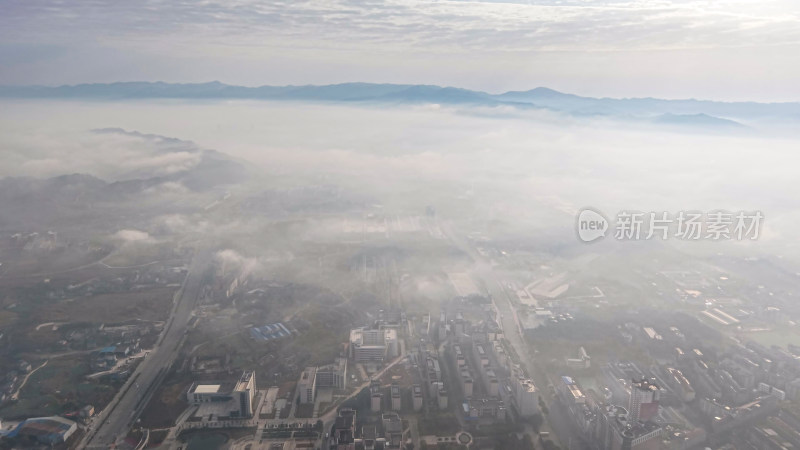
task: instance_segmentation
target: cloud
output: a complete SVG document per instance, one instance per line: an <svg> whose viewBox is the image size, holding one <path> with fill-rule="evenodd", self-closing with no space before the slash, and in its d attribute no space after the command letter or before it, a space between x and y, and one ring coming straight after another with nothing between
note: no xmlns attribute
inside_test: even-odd
<svg viewBox="0 0 800 450"><path fill-rule="evenodd" d="M26 131L5 129L3 137L3 151L0 157L0 176L21 176L50 177L68 173L88 173L110 181L167 176L196 167L202 159L202 152L191 142L167 140L159 136L147 136L119 131L90 132L82 130L51 127L40 124ZM152 190L179 192L186 188L176 183L153 186Z"/></svg>
<svg viewBox="0 0 800 450"><path fill-rule="evenodd" d="M102 2L103 6L80 2L60 5L47 1L14 1L6 3L3 36L7 40L33 39L38 34L56 42L57 37L90 42L99 34L120 44L133 38L129 45L174 47L190 45L199 37L205 46L215 41L245 53L254 46L274 46L280 40L299 48L314 46L333 47L346 43L356 47L364 45L411 47L433 46L446 50L451 47L473 50L588 50L675 48L679 46L730 46L796 43L800 33L797 26L799 9L795 3L784 0L763 1L755 8L751 2L735 1L713 4L706 1L674 0L491 2L444 1L440 2L398 0L384 2L340 0L269 3L251 1L190 3L184 2L155 2L144 8L111 1Z"/></svg>
<svg viewBox="0 0 800 450"><path fill-rule="evenodd" d="M125 243L134 242L152 242L153 238L147 232L139 230L131 229L124 229L116 232L113 237L120 240L124 241Z"/></svg>
<svg viewBox="0 0 800 450"><path fill-rule="evenodd" d="M185 194L189 192L189 190L182 183L178 182L164 182L145 189L142 193L149 195L161 196L166 195L181 194Z"/></svg>
<svg viewBox="0 0 800 450"><path fill-rule="evenodd" d="M215 256L222 266L223 270L227 273L231 271L238 270L242 274L246 275L251 273L259 268L259 264L258 259L250 257L245 257L238 252L232 249L224 249L216 253Z"/></svg>
<svg viewBox="0 0 800 450"><path fill-rule="evenodd" d="M199 211L213 198L175 203L180 207L158 211L146 229L161 234L199 233L221 239L255 241L262 254L274 249L276 256L297 250L281 246L296 240L322 241L361 240L360 233L345 232L341 221L325 219L324 213L332 210L349 212L350 228L361 229L382 217L360 221L359 214L368 205L383 204L388 214L424 215L425 206L432 205L445 217L510 229L527 239L552 242L552 232L573 242L574 211L590 205L611 216L620 210L661 211L699 210L764 211L767 228L781 227L763 235L786 244L797 209L797 132L769 135L753 133L735 135L683 133L647 125L596 118L567 117L546 111L519 111L442 107L438 109L399 106L386 108L248 101L244 102L135 102L125 103L41 102L12 104L0 113L0 137L48 135L53 128L61 130L48 145L36 145L39 151L29 159L69 161L62 153L86 140L110 136L68 132L109 125L190 139L199 147L215 149L247 164L257 176L235 190L219 210ZM24 153L0 154L0 167L9 174L21 174L27 167ZM292 216L308 207L308 220L281 226L269 224ZM316 191L305 194L295 187L336 185L335 193L327 196ZM101 158L121 161L110 144ZM234 254L220 255L234 261ZM127 155L128 146L117 150Z"/></svg>
<svg viewBox="0 0 800 450"><path fill-rule="evenodd" d="M212 78L242 84L328 82L362 80L434 82L493 90L532 87L523 83L565 80L553 87L589 90L590 75L607 91L631 91L630 79L659 92L665 79L707 95L698 86L720 89L720 79L751 91L782 92L767 84L779 82L784 91L792 89L800 68L786 57L800 48L800 6L792 0L710 2L706 0L491 1L335 0L278 2L151 2L146 8L113 1L61 3L17 0L5 2L0 20L0 39L9 58L0 70L0 82L22 83L37 79L47 83L120 80L133 78L178 81L206 81ZM740 93L725 85L729 98ZM793 98L800 98L800 92L792 90Z"/></svg>

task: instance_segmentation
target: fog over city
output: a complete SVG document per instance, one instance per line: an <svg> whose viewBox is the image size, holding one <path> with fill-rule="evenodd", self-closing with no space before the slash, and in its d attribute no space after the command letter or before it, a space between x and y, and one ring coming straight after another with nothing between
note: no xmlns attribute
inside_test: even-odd
<svg viewBox="0 0 800 450"><path fill-rule="evenodd" d="M67 3L34 0L0 3L0 449L367 449L590 449L594 450L789 449L800 446L800 243L795 234L800 218L800 92L797 87L800 8L792 1L372 1Z"/></svg>

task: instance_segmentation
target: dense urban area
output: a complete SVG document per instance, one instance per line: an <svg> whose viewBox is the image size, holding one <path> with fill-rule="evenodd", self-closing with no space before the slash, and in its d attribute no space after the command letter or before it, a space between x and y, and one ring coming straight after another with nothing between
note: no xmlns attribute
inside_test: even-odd
<svg viewBox="0 0 800 450"><path fill-rule="evenodd" d="M269 188L248 184L248 168L215 152L194 149L201 162L177 176L190 189L174 194L153 193L165 180L146 179L109 183L89 175L68 175L42 180L9 177L0 181L4 213L0 241L0 412L3 447L120 448L343 449L501 448L506 449L667 449L720 448L789 448L800 445L800 341L796 320L798 275L778 259L719 252L698 254L676 245L609 242L595 246L521 234L513 214L503 217L503 206L469 180L427 196L358 191L344 182L298 184L276 176ZM184 141L117 130L102 131L169 148L191 146ZM562 220L571 231L571 216L552 210L549 217Z"/></svg>

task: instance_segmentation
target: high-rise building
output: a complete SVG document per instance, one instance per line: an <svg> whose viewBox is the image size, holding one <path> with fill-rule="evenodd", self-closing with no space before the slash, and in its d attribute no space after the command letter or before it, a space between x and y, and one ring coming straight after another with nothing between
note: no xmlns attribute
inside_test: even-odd
<svg viewBox="0 0 800 450"><path fill-rule="evenodd" d="M443 382L436 382L439 386L437 393L437 403L440 410L447 409L448 405L448 393L444 386Z"/></svg>
<svg viewBox="0 0 800 450"><path fill-rule="evenodd" d="M336 358L333 363L317 367L316 376L316 383L317 387L333 387L339 389L345 389L347 382L347 358Z"/></svg>
<svg viewBox="0 0 800 450"><path fill-rule="evenodd" d="M467 367L465 365L461 370L460 376L461 376L462 387L463 395L466 397L471 397L473 394L473 379Z"/></svg>
<svg viewBox="0 0 800 450"><path fill-rule="evenodd" d="M239 380L236 384L233 390L233 396L239 400L240 417L253 417L253 402L256 391L255 377L255 373L251 371L244 371Z"/></svg>
<svg viewBox="0 0 800 450"><path fill-rule="evenodd" d="M518 411L521 416L526 417L532 416L538 412L538 392L531 380L520 377L512 380L512 385L514 393L514 400Z"/></svg>
<svg viewBox="0 0 800 450"><path fill-rule="evenodd" d="M314 403L315 399L316 381L316 367L307 367L302 373L297 386L298 395L300 399L300 403Z"/></svg>
<svg viewBox="0 0 800 450"><path fill-rule="evenodd" d="M382 396L380 382L377 380L372 380L370 384L371 412L380 412L382 408Z"/></svg>
<svg viewBox="0 0 800 450"><path fill-rule="evenodd" d="M652 419L658 414L660 393L659 387L654 382L654 380L643 379L641 380L631 380L631 391L628 408L630 422L646 422Z"/></svg>
<svg viewBox="0 0 800 450"><path fill-rule="evenodd" d="M415 384L412 388L412 393L413 407L414 411L420 411L423 406L423 395L421 385Z"/></svg>
<svg viewBox="0 0 800 450"><path fill-rule="evenodd" d="M402 405L400 388L399 383L393 382L390 388L391 398L391 409L395 411L401 410Z"/></svg>

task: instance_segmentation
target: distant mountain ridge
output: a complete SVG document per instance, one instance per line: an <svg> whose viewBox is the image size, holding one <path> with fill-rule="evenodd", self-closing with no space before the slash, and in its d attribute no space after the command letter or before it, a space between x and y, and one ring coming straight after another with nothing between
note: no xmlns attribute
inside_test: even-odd
<svg viewBox="0 0 800 450"><path fill-rule="evenodd" d="M775 117L795 120L800 119L800 103L722 102L690 99L682 100L671 100L651 98L604 98L584 97L541 87L526 91L513 91L497 94L459 88L430 85L362 83L358 82L328 85L280 86L249 87L230 85L214 81L209 83L181 84L158 82L122 82L102 84L85 84L53 87L39 86L0 86L0 98L93 99L117 100L170 98L177 99L237 99L365 103L433 103L446 105L511 106L522 109L545 109L583 116L604 116L645 119L658 123L681 124L698 121L707 126L730 125L732 121Z"/></svg>

